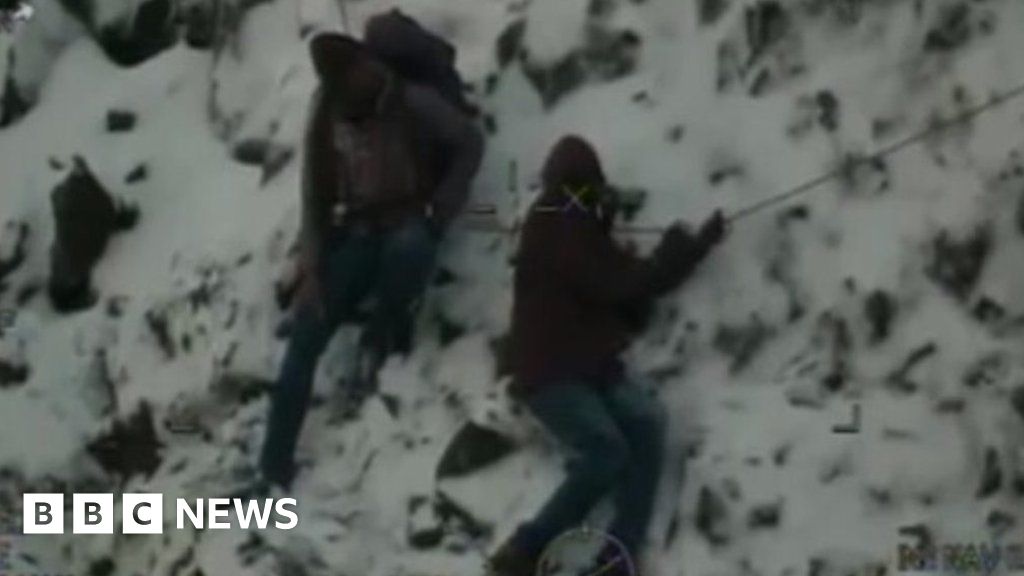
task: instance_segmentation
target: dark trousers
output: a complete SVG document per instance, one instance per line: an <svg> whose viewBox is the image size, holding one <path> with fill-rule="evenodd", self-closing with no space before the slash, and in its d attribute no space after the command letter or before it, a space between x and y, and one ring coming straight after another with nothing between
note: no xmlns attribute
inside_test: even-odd
<svg viewBox="0 0 1024 576"><path fill-rule="evenodd" d="M299 435L309 404L314 377L320 357L342 321L352 317L362 302L369 296L376 297L376 305L364 330L364 340L382 354L407 346L411 335L415 306L431 278L436 256L437 242L424 219L417 218L389 231L355 228L337 234L322 264L321 277L325 314L318 313L312 306L302 304L296 312L293 329L276 385L272 393L267 427L260 464L265 479L288 486L294 473L294 455Z"/></svg>
<svg viewBox="0 0 1024 576"><path fill-rule="evenodd" d="M662 467L666 422L664 409L636 385L624 382L598 387L587 381L569 381L543 385L524 399L529 409L559 441L571 450L565 479L534 519L520 527L512 539L517 548L532 556L538 556L554 538L582 523L596 504L608 493L613 495L616 515L608 532L635 553L643 546L652 515L655 495Z"/></svg>

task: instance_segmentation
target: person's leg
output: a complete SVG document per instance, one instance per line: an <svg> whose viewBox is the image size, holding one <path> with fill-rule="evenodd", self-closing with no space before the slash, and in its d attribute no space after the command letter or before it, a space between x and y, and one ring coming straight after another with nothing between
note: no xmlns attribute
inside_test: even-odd
<svg viewBox="0 0 1024 576"><path fill-rule="evenodd" d="M408 353L411 347L411 340L416 311L434 270L437 250L437 241L431 233L424 219L416 218L389 233L383 240L379 255L379 265L375 288L377 299L376 306L364 333L364 343L373 356L374 371L389 353Z"/></svg>
<svg viewBox="0 0 1024 576"><path fill-rule="evenodd" d="M321 274L325 314L321 313L310 304L300 304L294 320L293 329L276 385L272 393L265 439L261 455L260 468L267 481L286 486L290 483L294 470L294 453L310 399L314 377L319 359L341 320L355 308L368 290L369 267L372 262L373 254L366 242L355 239L344 241L330 254Z"/></svg>
<svg viewBox="0 0 1024 576"><path fill-rule="evenodd" d="M593 508L618 480L629 460L629 446L596 390L584 383L552 384L532 394L524 401L531 411L557 439L571 450L565 479L534 519L520 527L513 538L514 545L529 557L537 557L551 540L582 522Z"/></svg>
<svg viewBox="0 0 1024 576"><path fill-rule="evenodd" d="M618 539L633 553L638 553L644 544L654 507L654 503L663 463L667 418L663 407L650 395L633 383L624 382L609 389L603 398L607 408L628 442L631 459L616 493L616 515L609 532Z"/></svg>

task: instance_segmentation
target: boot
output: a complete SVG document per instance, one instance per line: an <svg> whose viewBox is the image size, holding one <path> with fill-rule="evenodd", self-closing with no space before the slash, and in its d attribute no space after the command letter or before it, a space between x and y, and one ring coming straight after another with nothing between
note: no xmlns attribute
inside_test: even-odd
<svg viewBox="0 0 1024 576"><path fill-rule="evenodd" d="M537 559L532 557L520 549L511 542L507 542L496 551L487 562L487 576L535 576Z"/></svg>

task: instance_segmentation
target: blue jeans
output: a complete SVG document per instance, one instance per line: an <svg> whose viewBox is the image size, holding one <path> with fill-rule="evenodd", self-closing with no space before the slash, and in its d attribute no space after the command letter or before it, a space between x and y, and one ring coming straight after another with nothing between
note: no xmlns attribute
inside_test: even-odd
<svg viewBox="0 0 1024 576"><path fill-rule="evenodd" d="M417 219L386 233L357 229L341 233L332 241L320 271L325 313L321 314L308 303L300 305L296 312L292 332L276 386L272 393L265 439L260 462L261 471L267 480L285 486L289 484L294 473L294 453L310 399L315 371L322 353L342 322L353 317L362 302L369 296L376 296L376 306L364 329L364 339L381 355L409 346L414 318L414 308L431 277L436 255L437 241L425 220Z"/></svg>
<svg viewBox="0 0 1024 576"><path fill-rule="evenodd" d="M543 385L524 399L529 409L557 439L572 451L565 479L534 519L519 528L513 538L513 543L526 554L536 558L556 536L581 524L596 504L608 493L613 493L616 515L608 531L634 553L643 546L653 510L654 500L662 466L667 418L661 406L638 387L625 381L602 388L581 380Z"/></svg>

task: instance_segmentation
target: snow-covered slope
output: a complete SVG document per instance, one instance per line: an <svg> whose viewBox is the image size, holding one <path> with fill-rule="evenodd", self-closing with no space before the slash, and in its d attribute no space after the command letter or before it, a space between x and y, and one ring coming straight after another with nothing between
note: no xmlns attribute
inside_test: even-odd
<svg viewBox="0 0 1024 576"><path fill-rule="evenodd" d="M672 409L673 441L651 552L663 576L850 574L895 564L900 526L925 524L934 542L1020 541L1019 504L1024 487L1015 392L1024 380L1023 315L1024 101L1011 101L969 123L935 135L875 164L860 164L797 200L735 222L728 240L684 289L664 300L659 320L632 352L634 364ZM16 323L0 340L0 503L6 505L27 491L157 492L192 497L221 496L244 480L261 439L268 383L282 354L277 284L289 275L298 216L298 140L313 79L301 32L341 27L339 4L331 0L242 1L235 29L212 50L179 43L131 67L113 64L89 27L52 0L38 0L38 20L0 44L18 56L0 70L34 105L0 132L0 261L25 249L25 260L2 278L1 306L17 309ZM505 225L530 201L544 154L561 134L579 132L597 145L612 180L647 191L639 225L700 220L716 207L737 211L968 109L1024 81L1024 5L1016 0L590 0L406 0L345 2L349 26L358 31L368 16L395 5L451 39L489 127L488 151L471 202L496 205ZM413 356L386 366L381 395L348 416L338 386L352 334L343 330L325 358L299 452L305 465L295 487L302 523L291 532L169 532L166 537L41 537L17 539L41 570L83 574L226 574L479 575L483 553L532 512L558 479L560 454L535 424L508 404L493 352L508 324L511 238L473 230L468 216L444 246L444 280L431 290ZM140 210L136 227L113 236L92 276L100 302L76 315L55 312L44 293L54 229L49 193L64 178L79 154L109 193ZM510 456L473 474L438 480L436 468L454 435L470 421L499 431L517 442ZM140 8L130 0L96 2L95 22L114 22ZM857 404L863 415L859 434L834 434ZM132 128L109 130L111 109L135 114ZM651 237L633 236L643 250Z"/></svg>

